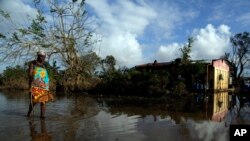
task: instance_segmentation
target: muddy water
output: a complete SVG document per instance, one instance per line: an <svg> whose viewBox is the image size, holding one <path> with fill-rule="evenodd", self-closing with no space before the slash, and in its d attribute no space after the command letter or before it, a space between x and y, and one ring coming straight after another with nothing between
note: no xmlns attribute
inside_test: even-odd
<svg viewBox="0 0 250 141"><path fill-rule="evenodd" d="M173 111L169 105L165 103L156 103L138 99L110 98L102 98L104 97L95 98L88 96L57 97L55 101L47 104L46 107L46 116L45 120L40 120L39 115L40 114L39 107L41 105L36 105L32 118L25 117L28 109L29 99L26 92L6 92L0 91L0 140L16 141L19 140L30 140L34 141L38 140L49 141L105 141L158 141L173 140L178 141L187 140L203 140L208 141L213 140L224 141L229 140L229 125L232 123L249 123L249 112L245 112L243 117L235 119L234 112L229 112L226 116L224 120L219 122L211 120L212 115L209 115L209 110L204 109L200 111L192 112Z"/></svg>

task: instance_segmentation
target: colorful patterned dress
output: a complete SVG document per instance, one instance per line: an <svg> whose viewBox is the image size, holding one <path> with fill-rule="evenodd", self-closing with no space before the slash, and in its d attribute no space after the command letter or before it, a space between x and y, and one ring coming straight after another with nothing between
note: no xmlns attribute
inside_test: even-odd
<svg viewBox="0 0 250 141"><path fill-rule="evenodd" d="M33 80L31 84L31 88L32 98L33 102L42 102L44 103L48 101L49 99L49 77L47 71L44 66L42 66L34 65L34 69L33 67L34 72L33 76L34 76Z"/></svg>

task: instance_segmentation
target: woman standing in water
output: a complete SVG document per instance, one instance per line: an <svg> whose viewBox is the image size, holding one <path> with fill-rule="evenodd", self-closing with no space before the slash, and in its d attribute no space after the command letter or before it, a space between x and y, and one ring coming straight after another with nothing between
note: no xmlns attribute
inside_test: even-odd
<svg viewBox="0 0 250 141"><path fill-rule="evenodd" d="M29 76L29 86L30 90L29 94L31 99L30 100L29 109L27 115L29 118L30 116L36 103L40 103L40 118L44 119L45 117L45 103L51 98L49 92L49 78L47 70L45 64L45 59L46 55L44 51L40 51L38 52L37 53L37 60L31 61L29 64L28 74Z"/></svg>

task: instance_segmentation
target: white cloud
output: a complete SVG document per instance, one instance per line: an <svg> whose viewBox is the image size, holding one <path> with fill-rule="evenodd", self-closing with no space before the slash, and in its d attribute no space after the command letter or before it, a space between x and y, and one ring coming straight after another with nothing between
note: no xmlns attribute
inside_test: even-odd
<svg viewBox="0 0 250 141"><path fill-rule="evenodd" d="M32 18L35 17L36 11L36 10L29 5L22 2L22 0L10 0L12 1L2 0L4 1L0 1L0 9L4 10L5 11L10 13L11 19L12 19L14 24L11 24L7 22L0 22L1 30L3 32L8 32L12 29L17 28L20 26L27 26L29 22L29 21L28 17Z"/></svg>
<svg viewBox="0 0 250 141"><path fill-rule="evenodd" d="M123 31L130 32L133 34L142 34L145 27L149 24L150 20L151 19L156 16L156 13L146 5L136 5L136 4L129 1L118 1L111 4L110 4L105 0L99 1L101 0L92 0L86 2L94 8L97 15L100 19L101 27L99 27L103 30L108 31L107 35L114 32L119 31Z"/></svg>
<svg viewBox="0 0 250 141"><path fill-rule="evenodd" d="M188 118L187 123L188 124L190 129L189 132L191 133L189 133L191 137L201 139L199 140L209 141L213 140L224 141L228 140L228 128L223 128L223 127L225 123L223 122L219 123L210 121L196 122Z"/></svg>
<svg viewBox="0 0 250 141"><path fill-rule="evenodd" d="M180 48L183 47L183 43L177 43L163 44L158 48L149 47L152 52L147 52L147 57L143 46L150 46L146 43L151 43L149 45L160 44L163 40L167 42L171 39L177 36L184 36L181 34L173 34L177 29L192 30L190 27L184 27L185 23L192 21L199 13L191 8L183 7L177 3L169 1L160 1L140 0L131 1L123 0L125 1L116 0L118 1L100 0L87 0L86 2L92 9L94 13L90 19L93 19L97 22L92 24L96 29L96 35L101 36L102 40L98 47L96 49L97 53L103 58L108 55L112 55L116 58L118 65L125 66L132 66L147 62L147 60L170 61L176 58L180 57ZM192 50L192 59L212 59L217 58L223 55L229 45L229 36L231 35L230 28L226 25L220 25L219 27L215 27L209 23L205 28L197 29L192 34L195 40ZM4 10L10 11L14 19L23 24L25 23L23 18L28 14L35 16L35 9L23 2L28 0L13 0L11 1L0 1L0 8L4 8ZM247 16L242 16L237 20L247 21ZM0 21L0 25L2 29L8 29L3 26ZM146 42L141 42L137 39L143 40L145 36ZM51 20L51 17L46 15L46 19Z"/></svg>
<svg viewBox="0 0 250 141"><path fill-rule="evenodd" d="M217 28L210 24L209 24L204 28L200 29L193 32L193 36L195 40L193 44L193 46L191 54L192 59L196 60L197 59L215 59L221 57L229 49L230 45L230 38L231 34L230 29L227 25L221 25Z"/></svg>
<svg viewBox="0 0 250 141"><path fill-rule="evenodd" d="M133 66L137 64L142 63L144 60L142 53L142 49L139 42L138 43L137 37L143 34L145 28L156 15L156 13L149 6L144 3L134 3L130 1L116 1L111 4L105 0L99 1L101 0L92 0L87 2L95 11L97 15L100 26L97 30L98 34L102 34L102 39L101 48L99 53L102 58L108 55L112 55L117 59L118 65L125 66Z"/></svg>
<svg viewBox="0 0 250 141"><path fill-rule="evenodd" d="M102 36L102 44L100 54L103 58L107 55L113 55L117 60L120 65L131 66L141 63L146 63L141 44L137 38L144 35L145 30L149 28L154 32L159 32L157 37L152 38L163 38L167 39L178 26L178 25L182 25L197 16L198 13L188 9L186 12L182 12L183 10L175 4L171 4L167 2L161 3L152 3L151 8L146 4L142 3L137 4L130 1L122 1L109 3L105 0L101 1L97 0L86 1L95 11L99 20L100 28L98 31ZM204 28L195 30L192 35L195 39L191 54L192 59L213 59L221 57L229 46L230 28L226 25L221 25L216 28L210 24ZM154 52L152 58L147 58L152 60L156 59L159 61L170 61L176 58L180 57L180 49L184 45L179 43L174 43L167 45L162 45ZM151 35L147 32L147 36L154 36L154 33Z"/></svg>
<svg viewBox="0 0 250 141"><path fill-rule="evenodd" d="M216 59L222 56L229 49L230 45L230 38L231 34L230 29L227 25L221 25L217 28L210 24L208 24L205 28L197 29L193 30L192 37L196 40L194 40L191 52L191 59L195 60L204 59ZM173 43L169 45L163 45L159 47L155 54L155 58L159 61L171 61L175 59L180 57L180 48L184 48L184 44L177 43Z"/></svg>
<svg viewBox="0 0 250 141"><path fill-rule="evenodd" d="M159 2L145 1L137 0L136 2L128 1L112 1L112 2L105 0L87 0L86 2L93 8L96 14L96 18L99 25L97 31L102 37L101 49L99 53L101 57L105 57L107 55L113 55L117 59L118 65L133 66L142 63L146 63L148 59L152 59L151 58L144 56L144 51L142 47L142 43L138 41L139 36L143 38L147 36L147 39L158 42L162 40L171 38L176 37L172 32L181 25L193 19L198 14L190 9L185 9L185 13L177 4L166 2L157 1ZM159 51L155 52L152 52L154 59L165 60L169 60L174 59L178 53L178 49L175 48L181 48L176 42L175 44L160 47ZM172 53L166 56L164 53L172 50Z"/></svg>
<svg viewBox="0 0 250 141"><path fill-rule="evenodd" d="M184 46L182 44L174 43L166 46L160 46L158 50L155 55L155 59L156 58L158 62L162 62L171 61L177 58L179 58L180 54L180 48Z"/></svg>
<svg viewBox="0 0 250 141"><path fill-rule="evenodd" d="M103 38L102 45L102 46L100 49L100 54L103 58L104 57L108 55L113 55L116 59L118 64L124 66L128 66L130 67L136 64L142 63L143 61L143 57L141 48L138 42L135 38L135 35L132 34L128 32L123 34L119 33L116 34L114 33L108 37Z"/></svg>

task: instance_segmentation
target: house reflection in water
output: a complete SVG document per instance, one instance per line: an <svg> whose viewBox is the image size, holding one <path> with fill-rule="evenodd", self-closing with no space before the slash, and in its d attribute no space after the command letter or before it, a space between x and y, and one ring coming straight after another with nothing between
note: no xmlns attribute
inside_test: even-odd
<svg viewBox="0 0 250 141"><path fill-rule="evenodd" d="M216 121L220 121L224 119L228 111L229 103L229 99L228 92L216 92L218 93L214 93L210 95L211 99L210 101L206 101L205 99L206 109L206 116L209 115L209 119L211 116L211 120Z"/></svg>

